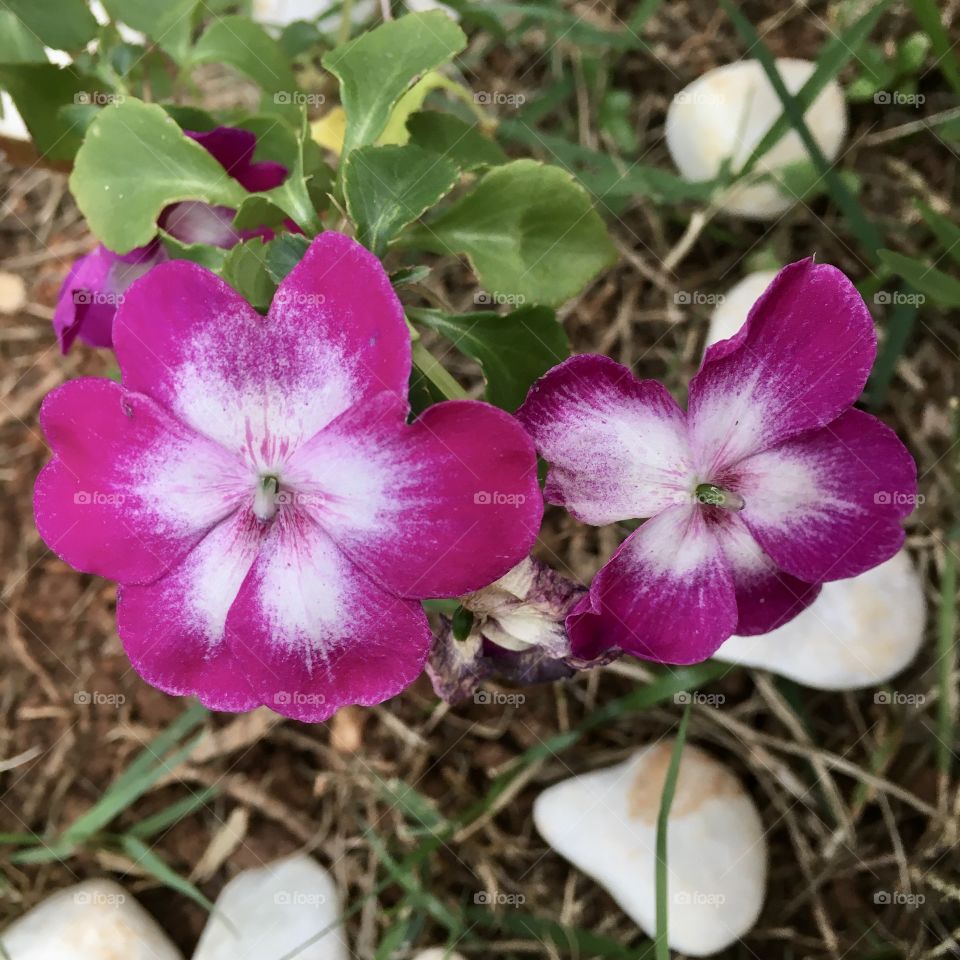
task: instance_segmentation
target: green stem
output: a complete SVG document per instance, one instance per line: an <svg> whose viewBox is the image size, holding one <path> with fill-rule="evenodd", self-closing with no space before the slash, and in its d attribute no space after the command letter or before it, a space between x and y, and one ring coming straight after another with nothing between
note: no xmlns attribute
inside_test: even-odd
<svg viewBox="0 0 960 960"><path fill-rule="evenodd" d="M352 12L353 0L343 0L341 11L341 22L339 28L337 40L337 46L341 46L349 41L352 27L351 14Z"/></svg>
<svg viewBox="0 0 960 960"><path fill-rule="evenodd" d="M670 960L668 941L668 905L667 840L669 815L675 792L681 756L685 743L692 702L688 701L682 715L663 788L657 823L656 846L656 874L655 878L656 918L655 953L656 960Z"/></svg>
<svg viewBox="0 0 960 960"><path fill-rule="evenodd" d="M466 399L468 395L464 389L427 349L419 339L412 343L412 357L415 367L448 399Z"/></svg>

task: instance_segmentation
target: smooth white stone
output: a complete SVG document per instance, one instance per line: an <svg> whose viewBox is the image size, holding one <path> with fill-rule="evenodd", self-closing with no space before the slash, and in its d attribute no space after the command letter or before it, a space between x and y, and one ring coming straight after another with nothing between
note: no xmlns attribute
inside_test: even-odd
<svg viewBox="0 0 960 960"><path fill-rule="evenodd" d="M252 11L252 19L266 25L284 27L296 21L312 21L331 10L336 4L335 0L253 0ZM354 24L358 24L370 17L379 6L374 0L355 0L351 8L350 20ZM338 29L341 18L339 12L321 22L322 28L327 31Z"/></svg>
<svg viewBox="0 0 960 960"><path fill-rule="evenodd" d="M182 956L153 919L121 886L109 880L91 880L62 890L43 901L11 925L0 937L0 941L11 960L182 960Z"/></svg>
<svg viewBox="0 0 960 960"><path fill-rule="evenodd" d="M729 339L735 335L746 321L749 311L777 274L777 271L759 271L747 275L729 290L718 304L711 317L706 344L706 348L721 340Z"/></svg>
<svg viewBox="0 0 960 960"><path fill-rule="evenodd" d="M675 96L666 115L666 137L668 148L681 175L690 182L714 179L728 157L735 172L741 168L763 136L782 111L782 105L758 60L742 60L708 71ZM843 90L834 80L830 82L806 111L805 118L809 131L828 160L835 160L846 135L847 113ZM728 212L748 218L774 219L797 202L770 180L734 187L721 206ZM798 134L792 128L761 159L754 170L768 172L810 159ZM775 62L788 90L796 95L816 68L813 62L783 57Z"/></svg>
<svg viewBox="0 0 960 960"><path fill-rule="evenodd" d="M729 638L715 655L718 660L770 670L809 687L825 690L848 690L879 685L900 672L914 659L923 641L926 618L926 606L922 583L907 552L902 550L887 562L857 577L825 584L817 601L790 622L766 635Z"/></svg>
<svg viewBox="0 0 960 960"><path fill-rule="evenodd" d="M750 930L758 918L765 894L767 853L761 819L750 796L729 770L699 749L687 743L683 752L668 828L668 938L671 949L690 956L707 956L732 944ZM546 790L535 801L534 818L537 829L551 847L601 884L621 907L649 936L655 935L656 919L655 889L656 825L662 790L674 743L669 739L642 749L620 765L568 779Z"/></svg>
<svg viewBox="0 0 960 960"><path fill-rule="evenodd" d="M421 952L416 955L412 960L466 960L460 953L448 951L445 947L433 947Z"/></svg>
<svg viewBox="0 0 960 960"><path fill-rule="evenodd" d="M338 895L331 875L308 855L296 854L263 867L244 871L235 877L224 887L216 901L215 908L201 936L193 960L264 960L282 957L300 947L323 930L333 927L328 933L296 954L298 960L349 960L345 931L338 923L341 913Z"/></svg>

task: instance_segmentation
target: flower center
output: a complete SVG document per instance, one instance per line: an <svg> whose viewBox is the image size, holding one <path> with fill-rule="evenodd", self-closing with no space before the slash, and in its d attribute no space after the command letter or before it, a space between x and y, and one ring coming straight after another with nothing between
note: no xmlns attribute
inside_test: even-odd
<svg viewBox="0 0 960 960"><path fill-rule="evenodd" d="M277 503L280 487L278 476L268 474L261 477L256 488L253 507L253 512L258 519L264 522L270 521L275 516L277 509Z"/></svg>
<svg viewBox="0 0 960 960"><path fill-rule="evenodd" d="M700 504L710 505L733 511L741 511L745 505L743 497L736 493L710 483L700 483L695 490L695 498Z"/></svg>

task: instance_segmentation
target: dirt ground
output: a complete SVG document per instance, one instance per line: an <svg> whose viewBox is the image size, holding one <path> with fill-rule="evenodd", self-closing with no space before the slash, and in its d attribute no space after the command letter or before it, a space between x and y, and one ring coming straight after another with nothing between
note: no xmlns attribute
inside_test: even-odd
<svg viewBox="0 0 960 960"><path fill-rule="evenodd" d="M960 869L955 848L960 811L958 780L941 776L936 766L938 686L935 643L946 535L957 525L956 459L950 403L958 394L960 331L955 315L924 307L879 414L897 430L919 462L923 502L908 522L908 545L928 585L928 638L916 662L892 684L919 704L877 704L873 692L823 694L740 668L707 689L725 695L722 707L697 706L689 738L734 768L754 796L769 834L770 885L761 921L729 957L946 957L960 955ZM16 316L0 316L0 625L0 771L0 831L56 834L91 805L141 748L186 707L143 683L129 666L114 629L114 585L73 571L46 550L34 527L31 504L33 480L48 456L36 417L43 395L66 378L106 373L112 357L81 347L61 357L50 324L58 287L73 259L94 245L59 173L1 162L0 258L27 282L30 303ZM354 954L371 958L403 894L396 885L363 899L385 876L369 830L402 853L418 845L401 812L377 787L377 779L406 781L452 818L476 802L522 752L588 718L597 706L637 688L648 669L639 661L625 661L566 683L525 690L522 704L444 707L423 678L402 696L376 709L344 712L330 725L306 726L261 715L211 717L205 747L116 821L117 832L203 786L218 786L218 796L157 839L155 851L211 898L239 870L305 847L331 868L349 905L361 904L346 923ZM562 311L575 351L602 351L665 383L680 398L699 361L710 309L675 305L677 290L725 291L743 274L748 257L769 249L785 261L813 253L863 282L871 272L844 220L825 198L800 206L770 225L716 218L704 227L670 271L664 267L686 234L691 207L663 207L639 198L609 216L622 260ZM601 888L547 849L532 827L531 804L540 789L564 776L615 763L636 747L674 731L681 708L669 703L599 725L570 748L532 763L493 807L433 855L418 877L432 896L455 911L480 891L524 895L524 911L630 944L643 939ZM883 140L880 134L917 119L916 110L853 104L850 134L839 164L860 175L862 209L902 253L920 254L915 198L956 213L958 144L929 132ZM711 4L663 4L645 33L653 53L626 52L612 75L635 96L633 118L642 133L644 162L670 167L661 133L669 97L704 70L742 55L743 48L722 12ZM129 886L188 956L205 920L204 909L145 875L129 858L104 849L81 849L64 862L30 866L14 863L0 845L0 926L63 885L106 873ZM579 63L575 46L547 44L534 30L519 47L474 46L466 59L475 88L544 92ZM813 57L829 34L834 8L753 2L743 8L776 54ZM618 533L580 527L552 510L544 532L543 556L586 581L617 543ZM469 956L577 956L505 927L498 931L475 929L457 948ZM456 305L470 310L475 286L464 264L445 262L431 280ZM915 28L905 4L884 13L873 39L888 45ZM928 114L956 106L934 69L920 77ZM444 943L444 929L424 911L417 947ZM585 3L578 6L585 20L613 29L619 21L609 9ZM576 118L583 142L599 143L589 108ZM882 890L923 895L911 903L876 904ZM457 359L463 381L477 383L475 369ZM874 311L882 334L889 313L881 306Z"/></svg>

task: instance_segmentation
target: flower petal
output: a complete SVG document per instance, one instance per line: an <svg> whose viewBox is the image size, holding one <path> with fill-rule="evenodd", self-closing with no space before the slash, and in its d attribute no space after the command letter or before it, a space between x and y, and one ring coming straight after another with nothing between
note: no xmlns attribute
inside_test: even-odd
<svg viewBox="0 0 960 960"><path fill-rule="evenodd" d="M422 673L430 642L429 624L420 604L395 597L379 588L340 551L322 529L302 514L279 514L228 616L226 639L259 700L281 714L309 722L325 720L343 704L374 705L399 693Z"/></svg>
<svg viewBox="0 0 960 960"><path fill-rule="evenodd" d="M234 451L246 451L256 459L272 459L307 439L357 401L388 388L405 396L410 367L409 337L401 307L379 262L358 244L340 234L324 233L313 242L304 258L280 286L268 317L263 319L227 284L199 265L180 261L160 265L130 288L115 320L114 340L125 388L150 395L179 419Z"/></svg>
<svg viewBox="0 0 960 960"><path fill-rule="evenodd" d="M160 243L153 242L119 256L101 245L74 263L60 289L53 324L62 351L65 355L77 338L90 346L108 348L112 345L112 328L118 304L123 301L123 294L130 284L158 263L166 260L167 256Z"/></svg>
<svg viewBox="0 0 960 960"><path fill-rule="evenodd" d="M603 356L579 355L561 363L537 382L516 415L534 439L538 451L551 466L544 494L549 502L562 505L578 520L598 526L629 518L649 517L682 500L689 502L694 477L687 445L684 414L663 386L651 380L640 381L625 367Z"/></svg>
<svg viewBox="0 0 960 960"><path fill-rule="evenodd" d="M543 507L536 474L536 456L529 438L510 414L478 401L450 401L431 406L411 425L404 423L405 402L388 393L372 401L356 407L295 452L284 475L303 497L303 506L352 559L393 593L416 598L455 596L480 588L499 578L529 553L539 530Z"/></svg>
<svg viewBox="0 0 960 960"><path fill-rule="evenodd" d="M282 164L270 161L253 162L257 139L253 132L240 128L221 126L209 131L200 132L184 131L186 135L199 143L215 158L231 177L235 179L249 192L267 191L282 184L287 174L287 169Z"/></svg>
<svg viewBox="0 0 960 960"><path fill-rule="evenodd" d="M126 651L135 669L147 682L172 695L196 695L210 710L247 711L259 704L235 657L224 644L224 633L228 613L257 554L261 539L261 526L249 511L239 510L208 533L172 570L151 584L122 586L118 594L117 628Z"/></svg>
<svg viewBox="0 0 960 960"><path fill-rule="evenodd" d="M83 378L67 382L47 396L41 410L41 424L55 455L39 476L35 489L35 512L38 529L45 542L60 557L78 569L127 583L148 582L163 573L212 526L235 509L237 495L229 479L237 474L238 463L218 446L184 428L147 397L125 392L116 383L103 379Z"/></svg>
<svg viewBox="0 0 960 960"><path fill-rule="evenodd" d="M706 660L733 633L738 621L733 578L725 556L698 507L674 506L653 517L632 533L594 579L589 594L568 617L567 624L574 654L588 659L615 647L637 656L662 663L687 664Z"/></svg>
<svg viewBox="0 0 960 960"><path fill-rule="evenodd" d="M808 582L825 582L855 576L890 558L903 544L904 534L900 520L911 512L916 499L916 465L895 433L874 417L852 409L826 427L802 435L737 464L729 484L746 500L740 516L766 552L780 568Z"/></svg>
<svg viewBox="0 0 960 960"><path fill-rule="evenodd" d="M738 614L736 634L746 636L767 633L790 621L815 600L820 591L820 585L805 582L782 571L761 548L739 515L716 508L705 507L711 528L718 540L730 567L734 581Z"/></svg>
<svg viewBox="0 0 960 960"><path fill-rule="evenodd" d="M702 368L690 384L688 408L691 442L699 469L708 479L719 469L808 430L828 424L853 404L863 389L876 353L876 333L868 310L850 280L838 269L808 259L784 267L751 310L747 321L736 336L709 347Z"/></svg>

